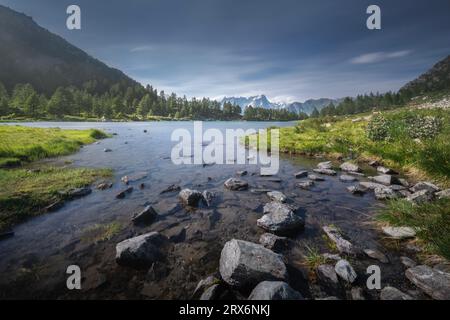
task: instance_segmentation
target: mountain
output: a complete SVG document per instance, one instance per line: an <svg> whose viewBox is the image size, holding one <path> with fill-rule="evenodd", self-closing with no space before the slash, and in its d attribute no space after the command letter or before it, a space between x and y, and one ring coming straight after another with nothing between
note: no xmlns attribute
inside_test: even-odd
<svg viewBox="0 0 450 320"><path fill-rule="evenodd" d="M310 115L316 107L319 111L323 108L327 106L331 103L336 105L340 103L343 99L330 99L326 98L316 99L309 99L304 102L280 103L271 102L265 95L256 95L258 96L244 97L224 97L221 102L222 107L224 103L229 103L239 105L244 111L247 106L266 108L264 109L286 109L292 112L298 113L302 112Z"/></svg>
<svg viewBox="0 0 450 320"><path fill-rule="evenodd" d="M58 86L71 86L82 87L88 80L96 92L102 92L108 90L110 86L116 83L121 83L127 86L133 86L137 83L118 70L110 67L72 45L62 38L41 27L30 17L0 5L0 80L8 90L12 90L16 83L30 83L37 91L52 94Z"/></svg>
<svg viewBox="0 0 450 320"><path fill-rule="evenodd" d="M430 92L446 91L450 91L450 55L445 58L437 63L430 69L426 72L414 80L408 83L400 89L400 92L407 92L411 96L415 96Z"/></svg>

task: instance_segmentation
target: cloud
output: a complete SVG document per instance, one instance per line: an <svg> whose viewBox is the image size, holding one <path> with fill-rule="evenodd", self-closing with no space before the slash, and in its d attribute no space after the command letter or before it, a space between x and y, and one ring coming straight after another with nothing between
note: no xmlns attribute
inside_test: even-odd
<svg viewBox="0 0 450 320"><path fill-rule="evenodd" d="M376 52L364 54L360 55L349 60L353 64L367 64L380 62L388 60L397 58L404 57L412 53L412 51L410 50L400 50L402 51L386 52Z"/></svg>

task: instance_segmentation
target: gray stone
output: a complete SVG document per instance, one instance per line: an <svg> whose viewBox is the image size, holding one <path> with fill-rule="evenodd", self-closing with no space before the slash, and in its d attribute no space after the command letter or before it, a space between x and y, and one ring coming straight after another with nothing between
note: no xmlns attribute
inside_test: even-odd
<svg viewBox="0 0 450 320"><path fill-rule="evenodd" d="M340 256L337 254L323 253L322 256L327 260L329 260L336 261L336 262L342 259L341 256Z"/></svg>
<svg viewBox="0 0 450 320"><path fill-rule="evenodd" d="M152 206L147 206L145 209L138 213L133 216L132 220L135 225L140 225L151 224L158 215L158 214L154 209Z"/></svg>
<svg viewBox="0 0 450 320"><path fill-rule="evenodd" d="M428 192L433 193L440 191L440 188L437 186L429 182L419 182L412 187L411 190L413 193L424 190L430 191Z"/></svg>
<svg viewBox="0 0 450 320"><path fill-rule="evenodd" d="M392 238L401 240L402 239L413 238L417 235L414 229L410 227L397 227L385 226L387 227L382 227L383 232L388 236Z"/></svg>
<svg viewBox="0 0 450 320"><path fill-rule="evenodd" d="M122 199L125 198L126 194L130 194L133 190L133 188L134 187L131 186L127 187L127 189L123 190L116 194L116 198L118 199Z"/></svg>
<svg viewBox="0 0 450 320"><path fill-rule="evenodd" d="M303 178L308 176L308 171L300 171L294 174L295 178Z"/></svg>
<svg viewBox="0 0 450 320"><path fill-rule="evenodd" d="M248 189L248 184L246 181L239 179L233 178L229 178L231 179L226 180L224 184L227 189L235 191L246 190Z"/></svg>
<svg viewBox="0 0 450 320"><path fill-rule="evenodd" d="M450 198L450 189L447 189L440 191L435 194L435 195L438 199L449 198Z"/></svg>
<svg viewBox="0 0 450 320"><path fill-rule="evenodd" d="M406 197L406 200L411 202L415 204L419 204L432 201L434 198L434 194L428 190L419 190L421 191L417 191L410 195Z"/></svg>
<svg viewBox="0 0 450 320"><path fill-rule="evenodd" d="M116 262L121 265L136 267L142 267L149 266L153 263L161 259L163 255L160 249L167 239L157 232L151 232L136 237L124 240L116 245Z"/></svg>
<svg viewBox="0 0 450 320"><path fill-rule="evenodd" d="M380 251L375 249L365 249L363 250L366 255L371 258L379 261L383 263L389 263L389 259Z"/></svg>
<svg viewBox="0 0 450 320"><path fill-rule="evenodd" d="M407 294L393 287L388 286L384 288L383 288L380 293L380 300L413 300L413 298Z"/></svg>
<svg viewBox="0 0 450 320"><path fill-rule="evenodd" d="M407 269L405 273L406 277L414 284L422 290L428 295L437 300L450 300L450 273L446 273L429 267L424 265L420 265L415 267Z"/></svg>
<svg viewBox="0 0 450 320"><path fill-rule="evenodd" d="M323 264L318 266L316 270L317 280L320 285L324 287L325 291L330 294L340 294L342 288L341 287L335 270L333 265L325 264Z"/></svg>
<svg viewBox="0 0 450 320"><path fill-rule="evenodd" d="M347 175L341 175L339 178L340 181L345 182L352 182L357 181L357 178L353 176Z"/></svg>
<svg viewBox="0 0 450 320"><path fill-rule="evenodd" d="M351 186L348 186L347 189L350 193L354 194L358 194L360 195L364 194L367 190L367 188L365 188L359 185L355 185Z"/></svg>
<svg viewBox="0 0 450 320"><path fill-rule="evenodd" d="M169 186L160 192L160 194L162 194L172 192L180 191L181 189L181 187L179 185L173 184Z"/></svg>
<svg viewBox="0 0 450 320"><path fill-rule="evenodd" d="M378 166L377 168L377 172L384 174L398 174L398 172L397 172L392 169L381 166Z"/></svg>
<svg viewBox="0 0 450 320"><path fill-rule="evenodd" d="M411 268L416 266L417 264L416 262L408 257L404 256L403 256L399 258L401 259L400 260L403 265L407 268Z"/></svg>
<svg viewBox="0 0 450 320"><path fill-rule="evenodd" d="M207 190L206 190L202 192L202 196L203 200L209 208L211 205L215 197L215 193L211 192Z"/></svg>
<svg viewBox="0 0 450 320"><path fill-rule="evenodd" d="M269 232L282 235L287 235L304 227L304 220L300 216L295 213L293 208L287 204L283 204L278 202L273 201L266 204L263 209L264 214L261 218L257 220L257 226L258 226Z"/></svg>
<svg viewBox="0 0 450 320"><path fill-rule="evenodd" d="M335 227L333 226L325 226L322 228L330 240L334 242L337 248L340 253L349 254L353 254L357 253L353 245L341 235L340 231Z"/></svg>
<svg viewBox="0 0 450 320"><path fill-rule="evenodd" d="M391 175L383 174L384 175L380 175L372 177L370 179L377 183L388 186L392 184L398 184L398 179L395 177Z"/></svg>
<svg viewBox="0 0 450 320"><path fill-rule="evenodd" d="M409 182L405 179L404 178L400 178L398 179L400 184L405 187L408 188L410 186Z"/></svg>
<svg viewBox="0 0 450 320"><path fill-rule="evenodd" d="M374 194L376 199L379 200L387 200L399 198L399 194L395 191L392 189L388 187L378 187L374 189Z"/></svg>
<svg viewBox="0 0 450 320"><path fill-rule="evenodd" d="M324 161L326 162L321 162L317 164L317 168L322 169L330 169L332 168L332 164L331 161Z"/></svg>
<svg viewBox="0 0 450 320"><path fill-rule="evenodd" d="M357 172L361 171L361 170L358 165L355 164L350 162L343 162L345 163L341 164L340 169L344 171L351 172Z"/></svg>
<svg viewBox="0 0 450 320"><path fill-rule="evenodd" d="M373 190L376 188L381 188L386 187L383 185L378 183L365 181L359 183L359 186L366 189Z"/></svg>
<svg viewBox="0 0 450 320"><path fill-rule="evenodd" d="M237 171L236 174L236 175L240 176L244 176L248 174L249 173L245 170L241 171Z"/></svg>
<svg viewBox="0 0 450 320"><path fill-rule="evenodd" d="M300 182L296 184L296 186L302 189L306 189L306 190L310 189L313 185L314 187L314 181L302 181L304 182Z"/></svg>
<svg viewBox="0 0 450 320"><path fill-rule="evenodd" d="M265 247L266 248L271 250L275 252L279 252L283 250L288 247L288 238L284 237L277 236L273 234L269 233L263 233L259 239L259 243Z"/></svg>
<svg viewBox="0 0 450 320"><path fill-rule="evenodd" d="M291 288L286 282L278 281L262 281L254 288L249 297L248 300L304 300L302 295L298 292Z"/></svg>
<svg viewBox="0 0 450 320"><path fill-rule="evenodd" d="M208 276L207 278L200 280L195 289L193 294L193 298L196 299L200 297L205 291L205 290L214 285L220 283L220 280L214 276Z"/></svg>
<svg viewBox="0 0 450 320"><path fill-rule="evenodd" d="M333 176L337 174L337 172L331 169L313 169L314 172L327 175L331 175Z"/></svg>
<svg viewBox="0 0 450 320"><path fill-rule="evenodd" d="M106 148L102 151L107 152L112 152L112 150L108 148Z"/></svg>
<svg viewBox="0 0 450 320"><path fill-rule="evenodd" d="M206 289L200 297L199 301L200 300L214 300L218 298L220 294L220 284L214 284Z"/></svg>
<svg viewBox="0 0 450 320"><path fill-rule="evenodd" d="M337 262L335 266L335 270L338 276L347 282L352 283L356 280L357 276L357 275L353 268L347 260L343 259L342 259Z"/></svg>
<svg viewBox="0 0 450 320"><path fill-rule="evenodd" d="M312 174L310 174L308 175L308 179L309 179L313 181L324 181L325 179L316 175Z"/></svg>
<svg viewBox="0 0 450 320"><path fill-rule="evenodd" d="M267 195L271 200L276 201L282 203L286 202L287 198L282 192L276 191L271 191L267 193Z"/></svg>
<svg viewBox="0 0 450 320"><path fill-rule="evenodd" d="M263 281L276 281L274 280L285 281L289 278L286 267L280 255L260 245L241 240L232 239L226 243L222 249L219 266L221 276L223 280L231 286L240 287L251 287Z"/></svg>
<svg viewBox="0 0 450 320"><path fill-rule="evenodd" d="M182 189L184 190L181 190L178 196L183 204L194 207L198 206L199 202L203 199L203 196L201 192L196 190L186 189Z"/></svg>

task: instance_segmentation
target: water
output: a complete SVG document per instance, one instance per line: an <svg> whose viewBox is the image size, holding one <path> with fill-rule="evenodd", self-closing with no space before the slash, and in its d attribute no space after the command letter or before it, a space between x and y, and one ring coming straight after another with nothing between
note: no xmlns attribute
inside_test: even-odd
<svg viewBox="0 0 450 320"><path fill-rule="evenodd" d="M113 188L104 191L96 190L89 196L67 203L60 210L34 218L15 227L15 236L0 242L0 297L7 298L155 298L188 299L201 278L217 271L221 248L225 242L233 238L257 242L263 231L256 226L256 220L261 216L263 205L269 201L265 194L257 194L246 191L236 192L224 190L223 182L240 170L246 170L250 173L245 178L252 188L265 188L282 191L292 203L299 206L306 220L306 229L294 238L295 243L286 255L294 278L292 285L307 296L315 296L305 285L306 269L303 262L307 251L330 252L320 230L323 225L332 223L344 231L353 242L364 247L384 249L377 231L372 223L373 208L378 205L371 193L362 197L352 195L345 189L349 185L339 181L337 177L326 176L324 182L319 182L310 190L298 189L294 184L299 181L292 174L302 169L312 169L321 159L281 155L279 177L281 182L269 181L267 177L260 177L258 165L174 165L169 157L176 142L170 141L171 132L177 128L185 128L192 132L193 122L81 123L46 123L40 122L21 125L75 129L97 128L117 135L85 147L76 154L43 162L64 166L70 160L72 166L105 167L114 169ZM116 243L130 237L154 230L173 238L172 244L167 248L167 259L150 270L134 270L118 266L114 260ZM217 197L211 207L188 211L179 204L177 192L160 195L161 191L171 184L189 188L216 192ZM233 129L264 128L270 126L286 126L292 123L258 122L203 122L204 128ZM151 203L161 216L149 227L136 227L131 224L131 216ZM80 265L83 275L83 290L79 292L68 291L65 286L66 268L72 264ZM385 283L407 286L399 276L402 271L398 263L398 253L388 252L393 263L383 267ZM114 198L126 186L119 180L126 175L133 176L139 174L147 177L132 183L134 191L121 200ZM109 240L98 240L103 233L101 227L113 223L121 230ZM356 270L363 274L367 266L377 261L361 258L354 262ZM138 188L141 183L146 184L144 189ZM108 147L112 152L103 152Z"/></svg>

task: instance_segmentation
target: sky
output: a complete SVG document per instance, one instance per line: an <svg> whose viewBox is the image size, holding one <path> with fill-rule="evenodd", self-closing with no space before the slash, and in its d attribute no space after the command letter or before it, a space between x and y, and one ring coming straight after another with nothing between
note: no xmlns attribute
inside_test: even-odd
<svg viewBox="0 0 450 320"><path fill-rule="evenodd" d="M396 90L428 69L437 62L450 54L450 0L419 1L415 0L167 0L0 0L1 4L31 16L38 24L59 35L108 65L119 69L144 85L149 84L161 90L191 97L207 97L218 99L224 96L248 96L262 94L277 102L290 102L323 97L336 98L370 92ZM81 7L81 30L67 30L66 25L66 7L75 3ZM381 30L367 30L367 6L375 4L381 8Z"/></svg>

